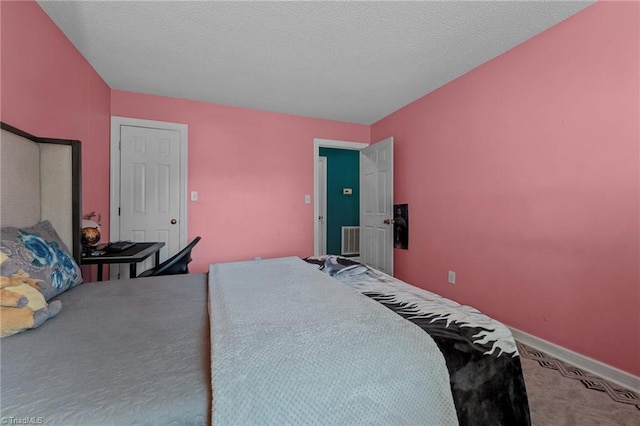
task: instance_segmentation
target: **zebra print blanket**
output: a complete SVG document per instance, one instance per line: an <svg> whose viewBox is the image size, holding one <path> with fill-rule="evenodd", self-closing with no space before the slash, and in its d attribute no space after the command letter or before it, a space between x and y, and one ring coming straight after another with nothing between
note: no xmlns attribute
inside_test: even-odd
<svg viewBox="0 0 640 426"><path fill-rule="evenodd" d="M499 322L486 316L473 307L462 305L425 290L410 285L365 265L338 256L306 257L307 262L318 266L322 271L371 298L418 326L432 337L443 354L448 368L452 393L460 425L531 425L525 385L517 347L509 329Z"/></svg>

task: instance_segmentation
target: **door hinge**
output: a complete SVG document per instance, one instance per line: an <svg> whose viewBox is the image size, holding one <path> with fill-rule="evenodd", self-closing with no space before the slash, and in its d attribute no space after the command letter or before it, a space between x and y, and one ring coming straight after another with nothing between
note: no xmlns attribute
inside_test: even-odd
<svg viewBox="0 0 640 426"><path fill-rule="evenodd" d="M119 144L118 149L121 150L121 140L119 140Z"/></svg>
<svg viewBox="0 0 640 426"><path fill-rule="evenodd" d="M118 216L122 215L121 214L121 209L119 206L118 211Z"/></svg>

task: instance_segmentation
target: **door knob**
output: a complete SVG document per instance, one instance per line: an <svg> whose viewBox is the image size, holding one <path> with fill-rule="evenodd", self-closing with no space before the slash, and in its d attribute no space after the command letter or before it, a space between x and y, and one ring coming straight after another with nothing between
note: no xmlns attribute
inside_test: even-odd
<svg viewBox="0 0 640 426"><path fill-rule="evenodd" d="M177 222L177 220L175 219L171 219L171 224L176 224Z"/></svg>
<svg viewBox="0 0 640 426"><path fill-rule="evenodd" d="M391 224L392 224L396 222L392 219L385 219L383 222L388 225Z"/></svg>

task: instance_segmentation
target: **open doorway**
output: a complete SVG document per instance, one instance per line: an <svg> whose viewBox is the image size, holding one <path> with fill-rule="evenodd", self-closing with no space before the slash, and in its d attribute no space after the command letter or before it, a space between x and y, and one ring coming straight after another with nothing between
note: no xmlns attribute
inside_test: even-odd
<svg viewBox="0 0 640 426"><path fill-rule="evenodd" d="M326 246L326 251L324 246L322 237L324 233L325 225L330 225L329 211L323 214L322 209L321 194L323 185L320 181L319 174L320 162L320 154L321 148L356 151L360 151L363 148L369 145L365 143L333 140L321 139L314 139L314 255L326 254L326 252L331 252L331 246ZM352 193L351 197L357 196ZM339 253L330 253L333 254L341 254Z"/></svg>
<svg viewBox="0 0 640 426"><path fill-rule="evenodd" d="M349 257L359 256L360 187L359 178L359 171L360 155L359 151L333 148L320 147L319 155L321 168L320 173L320 184L322 189L319 194L319 203L321 207L320 221L325 227L323 233L319 236L326 250L320 254L334 254ZM323 183L322 178L322 169L326 170Z"/></svg>
<svg viewBox="0 0 640 426"><path fill-rule="evenodd" d="M393 231L393 194L394 190L393 179L393 136L372 144L316 139L314 141L314 254L319 256L321 249L319 210L319 187L318 176L320 147L359 150L360 167L360 202L359 243L360 261L393 276L393 254L394 250Z"/></svg>

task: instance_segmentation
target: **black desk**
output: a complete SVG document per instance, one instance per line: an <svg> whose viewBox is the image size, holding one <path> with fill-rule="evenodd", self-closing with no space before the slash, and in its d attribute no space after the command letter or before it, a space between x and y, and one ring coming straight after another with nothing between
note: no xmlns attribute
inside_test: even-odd
<svg viewBox="0 0 640 426"><path fill-rule="evenodd" d="M137 243L132 247L126 250L116 253L106 253L99 255L83 254L81 264L86 265L90 265L94 264L98 265L97 281L102 281L103 275L103 265L108 264L115 264L130 263L130 277L134 279L137 275L137 263L143 261L155 253L155 265L159 264L160 249L166 244L163 242L144 242L142 243Z"/></svg>

